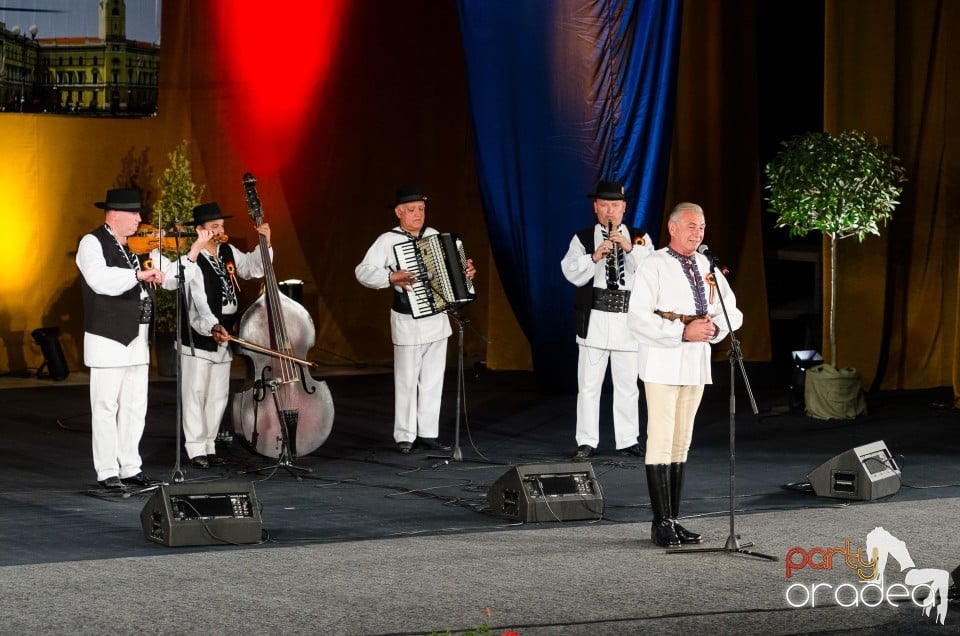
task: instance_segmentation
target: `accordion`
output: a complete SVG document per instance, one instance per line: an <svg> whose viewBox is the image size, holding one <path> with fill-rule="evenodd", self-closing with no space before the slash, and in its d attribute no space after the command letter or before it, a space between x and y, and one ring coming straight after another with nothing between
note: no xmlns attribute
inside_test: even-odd
<svg viewBox="0 0 960 636"><path fill-rule="evenodd" d="M475 299L476 295L472 282L466 275L466 259L462 242L456 234L441 233L394 245L394 252L400 267L414 274L417 280L404 292L410 304L414 318L431 316L467 304Z"/></svg>

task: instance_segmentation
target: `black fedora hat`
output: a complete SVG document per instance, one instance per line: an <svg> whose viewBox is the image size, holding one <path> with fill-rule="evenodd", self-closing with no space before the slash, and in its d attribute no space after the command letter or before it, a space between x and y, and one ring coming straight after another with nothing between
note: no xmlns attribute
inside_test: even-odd
<svg viewBox="0 0 960 636"><path fill-rule="evenodd" d="M140 198L140 191L136 189L113 189L108 190L104 201L94 203L95 207L105 210L114 210L132 212L140 212L142 209Z"/></svg>
<svg viewBox="0 0 960 636"><path fill-rule="evenodd" d="M421 187L418 185L412 184L403 186L397 188L394 203L389 207L394 208L399 205L406 203L417 201L427 202L428 198L423 192Z"/></svg>
<svg viewBox="0 0 960 636"><path fill-rule="evenodd" d="M621 182L609 180L602 180L597 184L596 192L587 195L589 198L607 200L626 200L624 188Z"/></svg>
<svg viewBox="0 0 960 636"><path fill-rule="evenodd" d="M190 224L196 226L213 220L226 219L232 218L232 215L223 215L219 206L216 202L212 202L199 205L193 208L193 219Z"/></svg>

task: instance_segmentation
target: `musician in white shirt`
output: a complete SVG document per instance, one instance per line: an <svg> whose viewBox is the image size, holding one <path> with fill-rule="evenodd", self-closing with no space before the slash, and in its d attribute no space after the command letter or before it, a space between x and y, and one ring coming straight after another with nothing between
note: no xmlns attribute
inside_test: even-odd
<svg viewBox="0 0 960 636"><path fill-rule="evenodd" d="M166 259L156 248L147 255L137 255L129 248L128 239L135 234L140 224L142 207L139 190L134 189L113 189L108 191L105 201L93 204L105 212L103 224L81 238L75 260L80 273L84 305L84 362L90 369L91 430L94 465L99 485L107 490L122 490L126 487L148 487L158 483L143 475L139 444L145 425L149 379L149 352L148 331L151 320L155 288L176 289L178 282L175 274L179 264ZM196 247L181 259L181 265L189 258L196 258L200 248Z"/></svg>
<svg viewBox="0 0 960 636"><path fill-rule="evenodd" d="M239 318L239 279L247 280L264 277L264 260L259 242L252 252L243 252L227 242L224 222L232 215L224 215L216 201L194 206L192 223L199 236L193 245L201 244L200 252L185 270L186 296L185 311L189 327L181 330L182 423L184 446L191 464L201 470L227 461L216 453L216 440L229 398L230 371L233 354L228 342ZM256 233L265 236L270 262L273 258L270 225L264 222L257 226Z"/></svg>
<svg viewBox="0 0 960 636"><path fill-rule="evenodd" d="M644 231L629 227L622 222L626 207L624 188L620 182L601 180L591 197L597 222L574 235L560 265L566 279L578 288L575 305L579 353L576 440L578 446L573 458L586 460L597 447L599 440L599 406L604 378L609 363L613 385L613 418L616 448L621 454L642 456L639 440L639 395L637 361L637 343L627 324L627 311L631 285L640 262L653 252L652 239Z"/></svg>
<svg viewBox="0 0 960 636"><path fill-rule="evenodd" d="M394 359L395 403L394 438L399 452L407 454L415 447L431 450L450 450L449 446L439 440L439 416L446 357L447 339L452 333L448 317L441 313L414 319L405 290L417 281L414 274L401 268L394 251L396 245L436 234L437 230L424 226L427 197L418 185L398 187L393 207L400 225L378 236L354 271L358 282L371 289L384 289L392 287L394 300L390 314ZM466 276L472 280L476 272L471 259L467 259Z"/></svg>
<svg viewBox="0 0 960 636"><path fill-rule="evenodd" d="M704 237L705 221L702 207L692 203L680 203L673 210L668 220L669 246L656 251L641 264L634 282L628 316L629 326L639 342L639 376L644 384L648 416L645 464L653 514L651 540L659 546L677 547L681 544L702 542L701 536L687 530L677 522L683 478L696 415L705 385L711 383L711 344L719 343L733 330L741 328L744 315L737 309L735 296L721 272L711 272L709 259L696 251ZM721 295L730 321L729 329L721 305Z"/></svg>

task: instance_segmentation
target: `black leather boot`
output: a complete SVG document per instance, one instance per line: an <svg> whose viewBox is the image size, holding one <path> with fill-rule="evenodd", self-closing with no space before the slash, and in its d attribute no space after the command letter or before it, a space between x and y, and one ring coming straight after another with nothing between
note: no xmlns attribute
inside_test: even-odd
<svg viewBox="0 0 960 636"><path fill-rule="evenodd" d="M654 465L646 464L646 474L653 515L653 520L651 530L651 541L660 547L675 548L680 547L680 541L675 531L670 514L670 497L669 468L667 464L658 464Z"/></svg>
<svg viewBox="0 0 960 636"><path fill-rule="evenodd" d="M677 536L681 544L698 544L702 542L702 535L692 532L677 523L676 518L679 514L679 508L684 475L685 463L670 463L670 500L671 512L670 516Z"/></svg>

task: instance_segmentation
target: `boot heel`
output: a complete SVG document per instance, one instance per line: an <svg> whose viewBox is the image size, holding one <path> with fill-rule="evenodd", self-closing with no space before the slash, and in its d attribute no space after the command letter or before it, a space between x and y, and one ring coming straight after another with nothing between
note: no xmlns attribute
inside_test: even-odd
<svg viewBox="0 0 960 636"><path fill-rule="evenodd" d="M692 532L688 530L674 520L674 528L677 536L681 544L697 544L702 543L702 534Z"/></svg>
<svg viewBox="0 0 960 636"><path fill-rule="evenodd" d="M681 543L672 524L667 519L661 522L652 524L651 540L656 545L660 547L673 548L679 548Z"/></svg>

